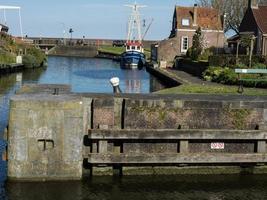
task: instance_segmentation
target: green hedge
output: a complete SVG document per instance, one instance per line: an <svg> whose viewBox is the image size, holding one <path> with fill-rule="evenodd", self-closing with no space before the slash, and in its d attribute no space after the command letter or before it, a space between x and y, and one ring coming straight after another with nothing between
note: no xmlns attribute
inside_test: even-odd
<svg viewBox="0 0 267 200"><path fill-rule="evenodd" d="M214 67L210 66L203 74L203 76L204 80L209 81L225 84L232 85L236 85L240 82L238 80L238 76L235 72L234 69L227 67ZM256 87L254 86L261 87L267 87L267 81L266 83L267 78L265 74L265 76L261 76L253 74L245 74L247 75L242 75L242 78L257 79L265 79L265 81L259 82L252 81L248 81L244 82L244 86L251 87Z"/></svg>
<svg viewBox="0 0 267 200"><path fill-rule="evenodd" d="M235 67L237 63L236 62L236 56L232 55L229 55L224 54L220 55L214 55L209 57L209 65L212 66L229 67ZM252 57L252 66L258 63L262 63L266 65L267 63L267 56L260 56L256 55ZM249 56L245 55L240 55L238 58L238 62L239 64L243 64L247 66L249 66Z"/></svg>
<svg viewBox="0 0 267 200"><path fill-rule="evenodd" d="M28 48L26 52L27 52L26 55L23 56L23 64L24 64L26 68L31 68L38 67L42 66L46 58L45 54L40 50L36 48L32 47L33 48Z"/></svg>
<svg viewBox="0 0 267 200"><path fill-rule="evenodd" d="M15 63L16 61L16 60L15 56L10 53L2 51L0 51L0 64L6 64Z"/></svg>

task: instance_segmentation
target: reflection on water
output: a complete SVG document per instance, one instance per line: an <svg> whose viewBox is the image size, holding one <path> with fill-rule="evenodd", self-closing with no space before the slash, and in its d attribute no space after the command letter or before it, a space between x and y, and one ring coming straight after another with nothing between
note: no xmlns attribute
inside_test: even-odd
<svg viewBox="0 0 267 200"><path fill-rule="evenodd" d="M109 82L110 78L116 76L120 78L120 86L123 92L128 93L149 93L164 88L164 86L155 78L145 71L145 69L141 70L124 70L120 69L119 63L110 60L100 59L68 58L70 57L49 57L48 62L48 66L46 69L40 68L32 70L28 70L18 73L11 74L3 76L0 76L0 138L7 123L9 108L9 99L23 83L38 83L61 84L70 84L73 92L85 92L108 93L112 93L113 90Z"/></svg>
<svg viewBox="0 0 267 200"><path fill-rule="evenodd" d="M82 181L70 182L40 182L38 183L8 182L5 188L2 187L0 182L0 199L21 200L34 200L38 199L45 200L83 200L87 199L102 200L158 200L178 200L262 200L267 199L267 176L158 176L156 177L152 176L134 177L117 178L111 177L98 177L88 178ZM72 85L73 91L78 92L113 92L108 80L113 76L118 76L121 80L121 89L125 92L140 92L147 93L151 91L157 90L162 87L157 80L152 77L144 71L134 70L120 70L119 65L109 60L87 59L52 57L48 61L48 65L47 69L36 69L23 72L21 81L21 74L13 74L0 77L0 133L2 133L7 124L9 98L22 83L63 83Z"/></svg>
<svg viewBox="0 0 267 200"><path fill-rule="evenodd" d="M48 66L46 69L42 68L31 70L25 70L23 72L0 76L0 140L3 136L3 133L8 121L9 105L9 99L22 84L27 83L70 84L73 92L85 92L108 93L114 92L109 82L110 78L115 76L120 78L120 86L123 92L128 93L148 93L165 87L144 70L121 70L119 64L110 60L96 59L71 58L65 57L49 57L48 62ZM40 195L44 199L74 199L86 194L83 193L83 188L87 186L80 182L74 183L37 183L39 184L23 183L9 183L7 188L8 188L9 199L39 199ZM2 186L1 179L0 181L0 200L7 198L5 189ZM66 186L71 187L70 194L68 188L66 191ZM4 175L0 174L0 178Z"/></svg>
<svg viewBox="0 0 267 200"><path fill-rule="evenodd" d="M110 78L115 77L120 77L120 86L123 92L128 93L147 93L155 91L154 87L149 84L153 82L153 85L159 85L161 89L163 86L155 78L145 71L145 69L141 70L124 70L120 69L119 63L110 60L98 59L67 58L65 57L50 57L48 61L48 67L46 71L42 75L39 81L41 83L60 83L67 84L71 85L74 92L85 92L108 93L112 93L113 90L109 82Z"/></svg>
<svg viewBox="0 0 267 200"><path fill-rule="evenodd" d="M267 200L267 176L212 176L163 176L121 177L98 177L88 178L87 180L74 182L59 182L37 183L8 183L6 191L9 199L32 200L38 199L47 200L55 199L58 200L68 199L75 200L81 200L85 199L92 200L162 200L226 200Z"/></svg>

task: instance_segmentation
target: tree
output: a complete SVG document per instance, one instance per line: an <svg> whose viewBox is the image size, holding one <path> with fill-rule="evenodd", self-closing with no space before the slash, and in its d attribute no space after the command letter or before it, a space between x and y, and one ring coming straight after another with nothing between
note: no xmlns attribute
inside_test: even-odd
<svg viewBox="0 0 267 200"><path fill-rule="evenodd" d="M196 31L193 37L193 42L192 46L191 55L192 60L198 60L198 59L201 54L203 50L203 37L200 26Z"/></svg>
<svg viewBox="0 0 267 200"><path fill-rule="evenodd" d="M219 10L219 12L221 16L226 15L224 29L225 32L232 30L236 32L236 33L240 32L238 30L248 6L248 0L197 0L197 2L200 6L205 7L212 7ZM259 3L267 3L267 0L259 0Z"/></svg>

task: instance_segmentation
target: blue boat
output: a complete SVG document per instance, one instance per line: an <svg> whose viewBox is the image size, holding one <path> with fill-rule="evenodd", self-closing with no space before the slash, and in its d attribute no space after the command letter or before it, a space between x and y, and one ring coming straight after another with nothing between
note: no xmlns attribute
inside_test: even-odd
<svg viewBox="0 0 267 200"><path fill-rule="evenodd" d="M121 56L121 67L127 69L134 69L138 68L139 69L143 67L145 65L146 61L145 54L139 51L131 50L124 52ZM134 46L129 46L127 47L131 48ZM136 47L137 49L137 46Z"/></svg>
<svg viewBox="0 0 267 200"><path fill-rule="evenodd" d="M121 63L121 68L126 69L134 69L141 68L145 65L146 61L146 60L142 43L144 36L142 38L141 31L141 24L140 19L139 8L145 7L146 6L138 5L136 3L133 5L126 5L127 7L131 7L132 9L132 13L129 20L128 24L128 28L127 39L125 46L126 46L125 52L121 54L121 60L120 65Z"/></svg>

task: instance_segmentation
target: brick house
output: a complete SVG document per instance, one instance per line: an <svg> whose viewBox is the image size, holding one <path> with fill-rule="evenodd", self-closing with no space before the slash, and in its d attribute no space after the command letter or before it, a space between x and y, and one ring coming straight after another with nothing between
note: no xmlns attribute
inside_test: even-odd
<svg viewBox="0 0 267 200"><path fill-rule="evenodd" d="M258 5L258 1L256 0L249 0L248 3L248 8L246 12L239 28L239 32L240 36L245 35L253 35L256 37L254 42L255 46L254 49L254 53L260 55L267 55L267 5Z"/></svg>
<svg viewBox="0 0 267 200"><path fill-rule="evenodd" d="M162 41L157 44L153 45L151 49L152 53L152 60L157 61L163 61L172 62L176 56L180 56L185 55L187 51L192 45L192 40L196 30L200 27L203 35L206 48L210 47L223 48L224 46L225 38L223 28L223 18L216 9L212 8L202 7L198 7L195 3L194 7L184 7L176 6L174 11L171 34L169 38Z"/></svg>

